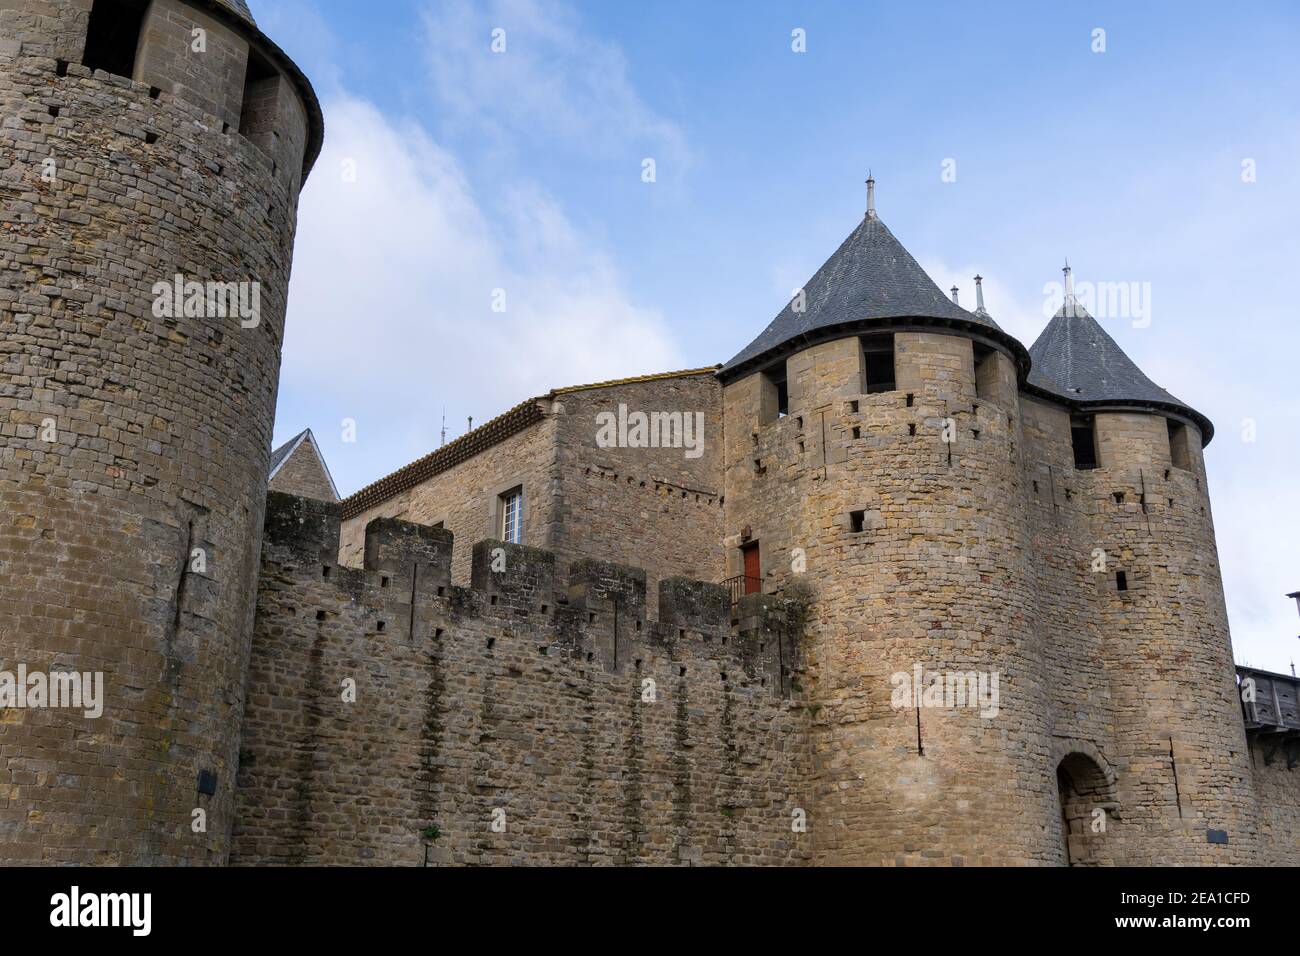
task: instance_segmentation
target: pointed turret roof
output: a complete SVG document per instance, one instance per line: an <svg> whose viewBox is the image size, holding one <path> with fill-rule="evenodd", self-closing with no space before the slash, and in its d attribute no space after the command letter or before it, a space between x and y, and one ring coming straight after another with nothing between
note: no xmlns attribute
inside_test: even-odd
<svg viewBox="0 0 1300 956"><path fill-rule="evenodd" d="M1031 387L1053 397L1064 398L1081 410L1103 407L1127 406L1175 413L1194 421L1201 430L1203 445L1213 436L1213 425L1207 418L1150 380L1104 329L1075 298L1067 264L1067 282L1065 302L1029 349L1032 365L1027 381Z"/></svg>
<svg viewBox="0 0 1300 956"><path fill-rule="evenodd" d="M977 314L961 307L944 294L870 207L867 215L796 296L755 340L727 363L719 374L730 381L808 344L851 333L858 326L936 325L980 331L1006 346L1025 369L1029 359L1022 345L1002 330L987 313Z"/></svg>
<svg viewBox="0 0 1300 956"><path fill-rule="evenodd" d="M246 0L215 0L216 3L230 10L251 25L255 23L254 19L248 6Z"/></svg>

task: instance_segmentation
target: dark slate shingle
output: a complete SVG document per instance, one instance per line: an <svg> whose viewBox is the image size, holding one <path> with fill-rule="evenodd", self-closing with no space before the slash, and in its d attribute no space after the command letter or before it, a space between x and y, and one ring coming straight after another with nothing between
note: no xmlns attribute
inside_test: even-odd
<svg viewBox="0 0 1300 956"><path fill-rule="evenodd" d="M722 375L814 331L863 320L895 318L916 318L955 321L1002 332L990 316L969 312L951 301L936 285L879 218L865 218L804 287L806 309L799 314L791 301L758 337L723 367Z"/></svg>
<svg viewBox="0 0 1300 956"><path fill-rule="evenodd" d="M248 6L246 0L214 0L217 4L231 10L244 20L250 24L254 24L254 19Z"/></svg>
<svg viewBox="0 0 1300 956"><path fill-rule="evenodd" d="M1205 417L1149 379L1102 327L1076 300L1061 307L1029 350L1032 364L1027 380L1030 385L1084 408L1093 403L1104 405L1130 404L1159 406L1181 412L1195 421L1203 432L1203 441L1208 442L1213 433L1212 424Z"/></svg>
<svg viewBox="0 0 1300 956"><path fill-rule="evenodd" d="M274 476L280 467L310 432L310 429L306 429L272 452L268 473L269 476Z"/></svg>

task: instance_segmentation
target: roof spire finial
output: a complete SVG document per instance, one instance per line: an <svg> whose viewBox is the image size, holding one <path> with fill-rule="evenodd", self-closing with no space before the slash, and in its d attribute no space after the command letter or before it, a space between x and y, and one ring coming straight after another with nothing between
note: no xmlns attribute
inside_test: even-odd
<svg viewBox="0 0 1300 956"><path fill-rule="evenodd" d="M867 188L867 210L866 215L867 219L876 219L875 198L875 180L869 168L869 175L866 182Z"/></svg>
<svg viewBox="0 0 1300 956"><path fill-rule="evenodd" d="M982 276L976 275L974 279L976 290L976 295L977 303L976 314L983 315L988 315L985 306L982 285Z"/></svg>
<svg viewBox="0 0 1300 956"><path fill-rule="evenodd" d="M1065 314L1071 316L1075 315L1075 309L1077 305L1072 274L1072 269L1070 266L1067 257L1063 270L1065 287L1064 288L1064 297L1063 310Z"/></svg>
<svg viewBox="0 0 1300 956"><path fill-rule="evenodd" d="M954 285L951 289L952 300L955 304L959 304L958 297L959 299L959 290L958 286Z"/></svg>

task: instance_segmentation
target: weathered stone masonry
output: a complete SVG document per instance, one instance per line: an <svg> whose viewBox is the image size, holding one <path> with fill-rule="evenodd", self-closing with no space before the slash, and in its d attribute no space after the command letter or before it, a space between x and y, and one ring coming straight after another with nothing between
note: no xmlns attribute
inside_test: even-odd
<svg viewBox="0 0 1300 956"><path fill-rule="evenodd" d="M324 125L308 81L254 23L243 0L0 0L0 668L105 673L104 717L51 708L0 710L0 863L267 864L1293 864L1300 860L1300 680L1240 669L1270 692L1243 710L1234 672L1202 452L1214 428L1205 417L1149 380L1071 294L1031 349L940 292L873 210L776 320L727 365L552 390L341 502L307 432L273 455L270 446L298 191L321 147ZM1000 675L998 711L894 705L891 677L912 668ZM153 286L180 275L187 280L258 283L260 318L155 315ZM599 417L624 411L700 417L699 448L610 445L597 437ZM521 545L493 541L522 488ZM137 15L138 37L100 27Z"/></svg>
<svg viewBox="0 0 1300 956"><path fill-rule="evenodd" d="M7 710L0 725L0 858L8 863L220 864L227 855L244 684L299 186L321 147L321 115L305 78L253 25L242 2L156 0L144 10L132 77L84 67L92 0L0 0L0 658L5 666L104 672L107 701L98 722L64 710ZM155 318L153 286L179 274L188 280L260 283L260 325L244 329L236 317ZM265 61L268 94L257 121L241 124L241 96L250 55ZM194 809L207 812L206 833L192 832ZM206 53L193 50L194 29L206 31Z"/></svg>
<svg viewBox="0 0 1300 956"><path fill-rule="evenodd" d="M239 864L798 864L810 859L808 836L795 831L795 812L807 806L807 707L797 699L799 636L784 600L757 596L746 601L733 628L729 597L720 586L679 579L661 581L659 621L646 618L644 572L602 562L579 560L565 579L549 552L487 541L473 548L473 588L451 585L453 538L446 531L380 518L368 527L363 570L338 566L338 506L274 494L270 495L257 619L250 667L232 861ZM355 681L356 703L344 702L344 681ZM432 825L441 832L435 840L422 835ZM491 828L498 810L505 830Z"/></svg>

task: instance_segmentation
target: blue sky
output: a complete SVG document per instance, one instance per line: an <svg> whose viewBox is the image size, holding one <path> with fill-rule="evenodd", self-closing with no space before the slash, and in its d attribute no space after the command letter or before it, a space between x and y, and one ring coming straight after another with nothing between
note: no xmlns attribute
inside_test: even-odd
<svg viewBox="0 0 1300 956"><path fill-rule="evenodd" d="M987 306L1002 325L1029 345L1044 325L1048 290L1068 255L1080 282L1134 282L1150 290L1150 325L1098 317L1150 377L1215 420L1219 433L1206 455L1237 659L1281 671L1299 654L1300 618L1284 594L1300 588L1300 398L1297 394L1300 168L1300 72L1294 68L1300 13L1295 4L1097 4L629 3L550 0L400 0L376 4L321 0L251 0L255 17L313 78L326 111L327 147L303 195L276 439L313 427L344 495L438 446L444 406L449 438L550 387L726 361L760 331L853 228L863 212L866 169L875 171L880 216L945 289L956 281L969 304L976 271L986 277ZM792 30L806 31L806 53L792 52ZM505 53L490 50L495 28L505 30ZM642 182L644 159L655 159L656 182ZM355 420L357 441L343 442L343 419ZM506 312L491 310L496 289L506 292ZM1105 52L1093 52L1095 29L1105 30Z"/></svg>

